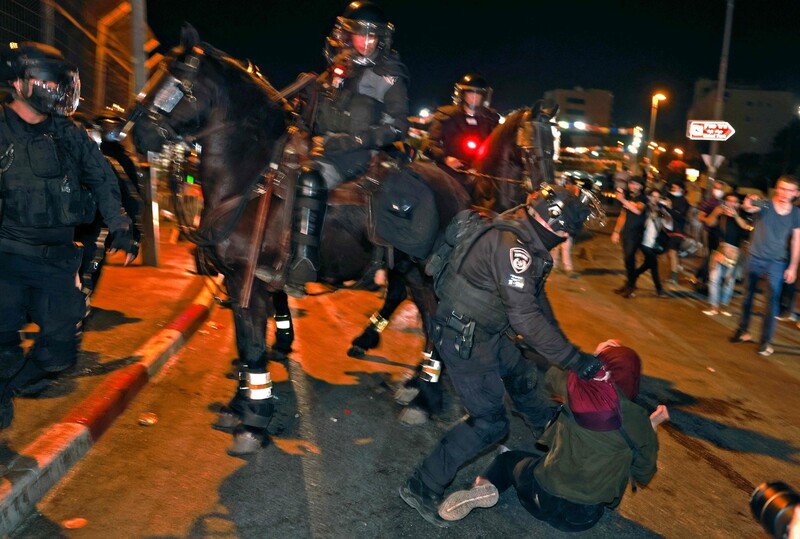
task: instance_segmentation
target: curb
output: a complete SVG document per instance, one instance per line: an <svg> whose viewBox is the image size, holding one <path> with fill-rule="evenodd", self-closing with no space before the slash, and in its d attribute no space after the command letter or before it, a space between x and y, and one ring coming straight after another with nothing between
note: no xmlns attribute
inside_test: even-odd
<svg viewBox="0 0 800 539"><path fill-rule="evenodd" d="M0 537L9 534L32 512L37 504L93 446L96 441L110 426L142 388L186 342L208 317L214 302L213 286L220 284L221 277L214 279L205 277L205 287L195 298L192 304L167 326L152 337L133 354L141 358L138 362L112 374L80 403L25 448L9 465L0 488Z"/></svg>

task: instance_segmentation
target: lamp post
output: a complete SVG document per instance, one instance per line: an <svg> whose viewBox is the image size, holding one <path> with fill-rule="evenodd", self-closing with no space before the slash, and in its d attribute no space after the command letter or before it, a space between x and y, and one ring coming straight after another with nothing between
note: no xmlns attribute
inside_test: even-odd
<svg viewBox="0 0 800 539"><path fill-rule="evenodd" d="M652 96L651 107L651 112L648 141L647 164L648 167L652 166L652 157L653 153L652 144L654 141L656 120L659 102L666 100L666 96L661 93L657 93Z"/></svg>

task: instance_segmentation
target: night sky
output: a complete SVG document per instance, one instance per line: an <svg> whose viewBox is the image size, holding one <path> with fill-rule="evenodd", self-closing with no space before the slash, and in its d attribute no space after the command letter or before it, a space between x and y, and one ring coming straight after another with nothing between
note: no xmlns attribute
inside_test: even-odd
<svg viewBox="0 0 800 539"><path fill-rule="evenodd" d="M640 0L520 1L380 0L376 2L395 25L394 45L411 74L410 94L412 111L449 103L453 83L466 72L482 73L494 87L494 105L501 113L534 102L548 89L577 87L607 89L615 95L613 121L617 126L648 125L651 95L658 89L670 98L659 106L658 135L667 138L682 138L695 79L718 77L727 0ZM238 58L251 58L277 88L292 82L299 71L321 71L325 66L321 51L325 38L347 1L297 0L262 1L152 0L147 5L149 24L163 45L176 45L181 24L187 20L199 30L202 39ZM736 0L728 72L728 83L759 85L766 89L788 90L800 95L800 0Z"/></svg>

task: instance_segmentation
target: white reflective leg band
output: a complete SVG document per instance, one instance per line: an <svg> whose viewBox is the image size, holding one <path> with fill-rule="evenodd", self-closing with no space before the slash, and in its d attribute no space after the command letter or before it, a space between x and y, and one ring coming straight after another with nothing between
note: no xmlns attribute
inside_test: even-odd
<svg viewBox="0 0 800 539"><path fill-rule="evenodd" d="M438 382L441 372L441 363L439 360L431 359L426 359L422 365L422 378L429 382L434 383Z"/></svg>
<svg viewBox="0 0 800 539"><path fill-rule="evenodd" d="M277 320L276 318L276 325L277 329L281 329L285 330L290 329L292 324L290 320Z"/></svg>
<svg viewBox="0 0 800 539"><path fill-rule="evenodd" d="M252 400L264 400L272 397L272 382L269 373L253 373L247 372L248 394L248 398Z"/></svg>
<svg viewBox="0 0 800 539"><path fill-rule="evenodd" d="M379 314L375 312L370 318L370 322L375 328L378 333L380 333L384 331L390 322Z"/></svg>

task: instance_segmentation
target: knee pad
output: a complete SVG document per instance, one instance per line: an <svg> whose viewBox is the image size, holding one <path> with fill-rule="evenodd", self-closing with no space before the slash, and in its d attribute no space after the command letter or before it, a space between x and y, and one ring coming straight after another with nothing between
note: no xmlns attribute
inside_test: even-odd
<svg viewBox="0 0 800 539"><path fill-rule="evenodd" d="M496 443L503 439L508 433L510 425L508 418L504 410L502 410L492 415L486 416L474 417L470 416L466 422L481 439L487 445Z"/></svg>
<svg viewBox="0 0 800 539"><path fill-rule="evenodd" d="M513 395L527 394L535 391L538 381L538 372L536 367L533 363L526 360L521 360L517 366L507 378L507 390Z"/></svg>

